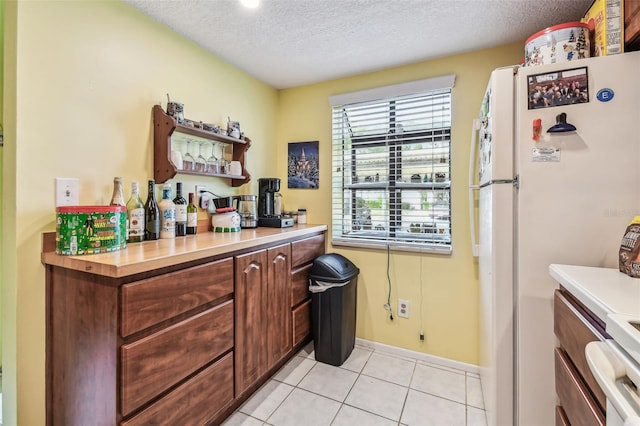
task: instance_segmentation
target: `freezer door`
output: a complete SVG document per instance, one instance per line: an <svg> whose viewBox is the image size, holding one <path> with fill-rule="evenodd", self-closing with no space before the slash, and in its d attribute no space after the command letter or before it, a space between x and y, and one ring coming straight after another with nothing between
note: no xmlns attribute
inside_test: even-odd
<svg viewBox="0 0 640 426"><path fill-rule="evenodd" d="M579 60L568 64L520 68L518 79L518 130L517 169L519 177L517 228L517 294L518 326L517 330L519 425L553 424L555 401L553 348L555 344L553 329L553 293L558 284L548 275L548 265L554 263L617 268L619 245L627 225L640 210L640 133L637 128L640 118L640 80L637 73L640 68L640 51L623 54ZM558 70L586 67L589 102L528 110L529 79L530 75L545 74L552 80ZM574 132L550 134L545 131L556 124L556 116L566 112L568 122L578 129ZM533 140L532 123L536 118L542 121L542 135L537 143ZM606 98L599 102L597 92L609 88L614 98L605 90ZM542 148L548 150L547 154L540 156Z"/></svg>
<svg viewBox="0 0 640 426"><path fill-rule="evenodd" d="M514 69L510 67L493 71L483 100L480 117L478 167L478 181L479 185L487 184L493 180L508 180L514 177L513 155L514 125Z"/></svg>
<svg viewBox="0 0 640 426"><path fill-rule="evenodd" d="M513 376L514 319L513 304L513 236L514 222L513 207L515 190L512 184L494 184L480 188L479 205L479 334L481 379L488 425L513 425L513 405L514 399Z"/></svg>

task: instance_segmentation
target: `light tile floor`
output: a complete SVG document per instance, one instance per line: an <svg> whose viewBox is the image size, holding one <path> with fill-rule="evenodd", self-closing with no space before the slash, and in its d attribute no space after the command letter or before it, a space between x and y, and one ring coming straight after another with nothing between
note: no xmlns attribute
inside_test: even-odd
<svg viewBox="0 0 640 426"><path fill-rule="evenodd" d="M225 422L224 426L300 425L311 426L333 425L360 426L392 425L421 426L487 426L479 375L384 353L356 345L351 355L342 366L336 367L315 361L312 342L297 354Z"/></svg>

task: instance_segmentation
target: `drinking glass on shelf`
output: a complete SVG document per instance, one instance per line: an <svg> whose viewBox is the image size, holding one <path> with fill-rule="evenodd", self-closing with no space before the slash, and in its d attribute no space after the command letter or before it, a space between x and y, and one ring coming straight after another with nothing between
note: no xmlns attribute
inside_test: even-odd
<svg viewBox="0 0 640 426"><path fill-rule="evenodd" d="M206 158L202 155L202 146L205 142L200 141L199 144L199 154L197 158L196 159L195 166L195 170L199 172L206 172L207 162Z"/></svg>
<svg viewBox="0 0 640 426"><path fill-rule="evenodd" d="M212 142L212 146L211 155L207 161L207 169L208 173L217 174L221 173L220 172L220 164L219 160L215 155L215 150L216 144Z"/></svg>
<svg viewBox="0 0 640 426"><path fill-rule="evenodd" d="M190 144L192 140L189 138L185 139L186 145L186 151L184 155L183 156L183 167L185 171L194 171L195 161L193 157L190 153Z"/></svg>
<svg viewBox="0 0 640 426"><path fill-rule="evenodd" d="M219 144L220 148L219 165L219 167L220 173L227 174L229 173L229 166L227 160L225 159L224 154L225 144Z"/></svg>

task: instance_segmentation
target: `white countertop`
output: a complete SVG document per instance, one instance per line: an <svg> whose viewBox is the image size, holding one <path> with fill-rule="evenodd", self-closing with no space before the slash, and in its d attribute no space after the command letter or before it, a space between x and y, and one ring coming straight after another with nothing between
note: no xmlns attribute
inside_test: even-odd
<svg viewBox="0 0 640 426"><path fill-rule="evenodd" d="M622 314L634 316L640 316L640 279L630 277L622 273L618 269L554 264L550 264L549 269L550 275L602 320L606 320L608 314Z"/></svg>

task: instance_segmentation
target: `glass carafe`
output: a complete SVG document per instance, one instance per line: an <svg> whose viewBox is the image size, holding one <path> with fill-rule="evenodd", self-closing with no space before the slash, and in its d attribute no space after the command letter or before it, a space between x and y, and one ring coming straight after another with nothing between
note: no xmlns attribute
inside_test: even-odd
<svg viewBox="0 0 640 426"><path fill-rule="evenodd" d="M258 216L257 213L257 195L242 195L239 197L238 208L238 212L241 218L241 228L253 228L257 227Z"/></svg>

